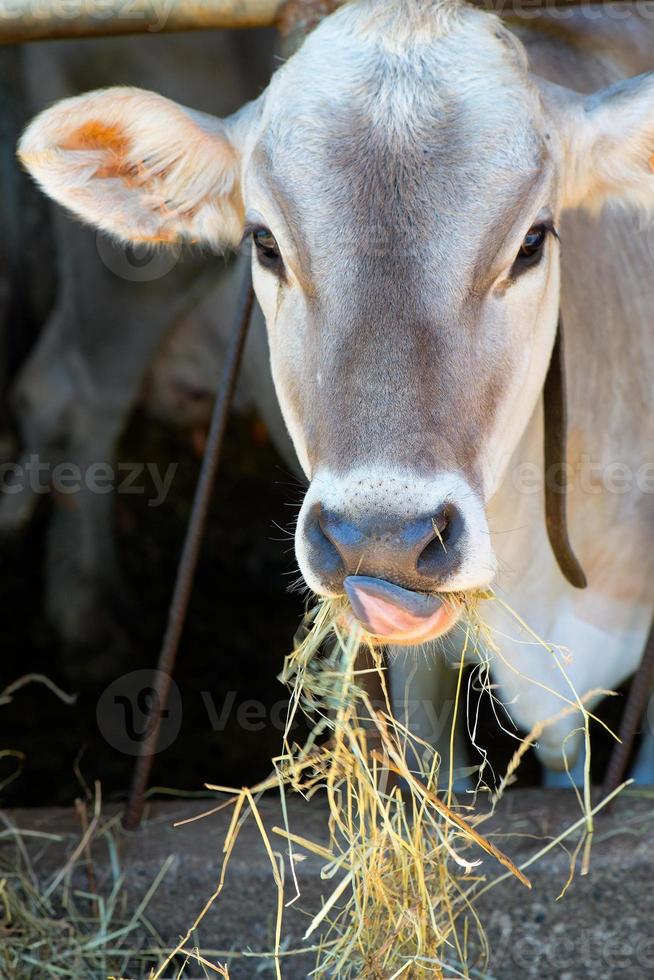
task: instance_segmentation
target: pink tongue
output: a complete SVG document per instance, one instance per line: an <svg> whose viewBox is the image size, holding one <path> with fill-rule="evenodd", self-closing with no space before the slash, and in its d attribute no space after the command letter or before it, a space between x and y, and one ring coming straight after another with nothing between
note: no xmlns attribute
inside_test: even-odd
<svg viewBox="0 0 654 980"><path fill-rule="evenodd" d="M441 618L445 611L442 601L436 597L410 591L384 581L364 576L349 576L344 583L354 614L364 628L371 634L381 637L407 637L413 634L423 634Z"/></svg>

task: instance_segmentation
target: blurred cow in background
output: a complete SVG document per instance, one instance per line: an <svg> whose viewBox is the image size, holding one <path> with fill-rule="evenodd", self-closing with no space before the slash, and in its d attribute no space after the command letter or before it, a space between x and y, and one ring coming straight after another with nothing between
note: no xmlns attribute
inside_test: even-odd
<svg viewBox="0 0 654 980"><path fill-rule="evenodd" d="M58 463L70 464L84 473L97 464L114 466L117 443L135 406L141 401L148 415L189 431L207 425L242 270L220 258L187 254L141 256L80 225L58 208L50 208L20 173L14 157L17 134L30 116L59 99L92 87L119 83L145 85L216 114L227 114L262 90L272 69L272 33L252 32L232 33L38 44L2 52L12 79L2 112L3 245L0 282L4 351L2 384L17 431L19 447L13 451L7 434L0 449L4 461L17 453L22 466L41 467L44 481ZM126 644L111 609L122 594L114 543L114 493L96 493L82 482L80 491L65 500L53 499L45 555L45 601L50 620L67 646L101 645L109 659ZM279 445L289 448L270 377L265 329L258 314L249 338L237 400L241 407L256 403ZM0 527L4 533L16 531L28 521L39 498L32 480L5 477L0 509Z"/></svg>

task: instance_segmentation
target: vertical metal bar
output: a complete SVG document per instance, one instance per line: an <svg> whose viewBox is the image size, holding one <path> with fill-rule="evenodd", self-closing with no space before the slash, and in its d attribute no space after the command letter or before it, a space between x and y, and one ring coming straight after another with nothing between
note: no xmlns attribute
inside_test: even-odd
<svg viewBox="0 0 654 980"><path fill-rule="evenodd" d="M623 782L632 754L635 737L642 720L648 699L651 693L654 682L654 624L651 628L641 662L632 682L624 709L618 733L621 742L614 746L607 769L602 789L603 798L610 794Z"/></svg>
<svg viewBox="0 0 654 980"><path fill-rule="evenodd" d="M240 366L254 299L249 264L241 291L226 356L221 382L216 395L206 449L195 493L191 516L178 568L165 632L153 685L156 696L152 698L146 733L134 769L123 825L128 831L137 828L142 816L146 791L155 755L162 715L166 706L171 680L188 607L226 428Z"/></svg>

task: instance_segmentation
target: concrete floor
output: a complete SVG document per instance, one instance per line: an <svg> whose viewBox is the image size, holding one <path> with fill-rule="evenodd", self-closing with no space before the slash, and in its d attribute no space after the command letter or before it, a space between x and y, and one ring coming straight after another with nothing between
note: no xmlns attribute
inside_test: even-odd
<svg viewBox="0 0 654 980"><path fill-rule="evenodd" d="M555 901L567 876L568 862L565 852L559 848L528 871L533 887L530 892L513 880L503 883L483 898L479 908L494 951L488 975L496 980L615 980L650 980L654 975L654 795L624 794L610 814L598 816L590 876L576 879L564 899ZM218 878L222 844L228 820L226 811L174 830L173 822L209 809L213 801L151 803L143 829L131 835L118 831L120 861L127 875L125 886L133 899L141 898L170 854L173 862L148 909L148 917L168 943L175 944L211 895ZM253 820L243 827L229 868L225 893L207 914L197 939L203 950L263 950L271 948L276 895L269 862ZM518 864L543 845L533 838L553 837L579 818L579 807L571 791L510 791L502 805L498 822L503 836L496 841ZM39 873L45 876L60 865L79 839L79 820L71 809L13 811L7 815L23 830L46 830L61 837L60 843L26 839L27 847L40 850ZM285 913L285 949L300 947L309 918L320 906L320 861L309 857L297 866L302 899ZM290 800L291 829L314 840L325 840L325 811L317 799L310 806ZM262 960L237 958L230 965L231 978L242 980L273 975ZM100 892L111 877L106 845L99 839L92 845L92 861ZM296 956L284 959L283 980L300 980L308 975L313 958ZM279 804L271 798L262 802L261 809L268 827L281 823ZM486 857L482 869L495 873ZM205 976L192 970L187 976Z"/></svg>

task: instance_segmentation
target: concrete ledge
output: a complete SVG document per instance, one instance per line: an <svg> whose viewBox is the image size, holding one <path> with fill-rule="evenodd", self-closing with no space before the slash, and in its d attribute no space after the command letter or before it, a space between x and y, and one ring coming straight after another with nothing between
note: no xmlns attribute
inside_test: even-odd
<svg viewBox="0 0 654 980"><path fill-rule="evenodd" d="M513 880L502 883L483 898L479 908L494 953L489 974L496 980L613 980L618 977L639 980L654 977L654 903L651 896L654 879L654 799L633 794L622 796L610 814L598 816L590 876L576 879L564 899L555 901L567 877L569 862L562 848L552 852L528 871L534 887L530 892ZM208 809L215 801L152 803L143 828L133 835L118 831L119 853L128 891L133 899L141 898L169 855L173 856L167 875L148 908L148 918L170 945L188 928L215 888L219 873L222 845L229 818L226 811L174 830L172 823ZM203 949L268 950L272 944L276 894L269 861L253 820L244 826L229 867L225 894L207 914L197 939ZM580 817L573 792L531 790L508 793L496 822L502 834L500 845L518 864ZM22 830L40 830L60 836L60 843L24 838L29 851L40 854L38 870L44 877L62 865L80 837L79 821L73 810L17 810L7 815ZM298 903L286 911L285 948L300 947L308 919L320 906L320 860L309 857L296 866L302 895ZM290 800L291 829L316 841L325 840L326 810L319 804ZM100 892L111 879L108 850L100 838L92 845L92 860ZM311 956L285 959L283 980L301 980L314 964ZM237 959L229 966L233 980L253 980L262 961ZM260 806L268 827L281 823L279 803L271 797ZM482 867L493 876L489 858Z"/></svg>

